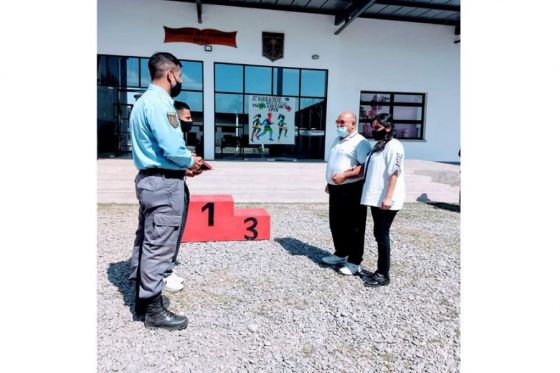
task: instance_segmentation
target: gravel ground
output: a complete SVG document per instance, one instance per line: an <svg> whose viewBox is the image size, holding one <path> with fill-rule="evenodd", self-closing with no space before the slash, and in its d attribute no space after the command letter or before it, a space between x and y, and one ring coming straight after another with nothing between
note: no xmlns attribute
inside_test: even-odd
<svg viewBox="0 0 560 373"><path fill-rule="evenodd" d="M186 278L184 291L164 294L171 300L171 310L188 315L189 327L181 331L147 330L140 321L133 321L133 287L127 280L129 269L128 263L137 219L137 205L98 205L98 372L300 372L323 371L352 372L459 372L460 248L459 224L460 216L455 205L411 203L398 213L392 228L392 265L390 286L374 289L364 287L360 276L340 276L331 267L320 265L320 258L333 252L328 222L328 206L324 204L258 204L270 213L272 224L270 241L200 243L182 244L175 273ZM372 218L368 216L364 270L372 272L376 267L377 253L372 231ZM237 203L236 207L253 207Z"/></svg>

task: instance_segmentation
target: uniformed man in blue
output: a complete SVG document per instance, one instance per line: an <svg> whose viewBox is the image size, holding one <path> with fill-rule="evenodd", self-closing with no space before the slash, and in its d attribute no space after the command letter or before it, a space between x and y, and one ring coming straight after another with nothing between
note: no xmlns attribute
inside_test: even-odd
<svg viewBox="0 0 560 373"><path fill-rule="evenodd" d="M172 98L180 94L182 81L181 62L170 53L156 53L149 59L148 66L152 80L147 90L134 105L130 117L132 144L132 152L135 165L139 170L135 180L137 197L139 201L139 223L134 244L138 251L136 281L135 311L138 317L145 316L144 323L147 328L162 328L173 330L187 328L188 318L170 312L163 304L162 292L164 285L164 275L171 267L171 262L181 238L182 223L186 212L187 197L184 179L187 169L197 171L202 163L202 159L194 155L186 148Z"/></svg>
<svg viewBox="0 0 560 373"><path fill-rule="evenodd" d="M172 260L172 267L168 269L164 275L164 290L171 292L176 292L182 290L184 287L184 278L177 275L173 269L178 264L177 259L181 242L178 241L175 254ZM185 142L188 146L194 144L187 144L186 133L192 129L193 123L189 105L182 101L174 100L174 106L181 126L181 130L185 136ZM130 263L131 272L129 278L131 280L136 281L139 252L143 242L140 241L135 243L129 265ZM188 186L185 179L185 184L187 205L185 213L184 212L180 233L180 237L182 237L186 221L186 216L188 212L188 207L189 195ZM190 169L187 169L187 177L194 177L201 174L203 170L194 171ZM164 303L168 299L164 297ZM137 99L142 95L138 95Z"/></svg>

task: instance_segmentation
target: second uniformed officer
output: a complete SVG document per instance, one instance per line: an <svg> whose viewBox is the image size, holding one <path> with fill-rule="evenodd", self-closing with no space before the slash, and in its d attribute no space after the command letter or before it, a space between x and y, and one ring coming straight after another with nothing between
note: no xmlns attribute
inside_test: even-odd
<svg viewBox="0 0 560 373"><path fill-rule="evenodd" d="M203 162L201 158L193 155L186 147L173 103L172 97L176 97L181 91L182 75L180 61L170 53L156 53L149 59L148 66L152 80L147 90L136 102L130 116L132 151L135 166L140 170L135 180L136 194L139 201L139 224L136 232L135 247L139 248L136 278L136 289L135 308L137 316L145 316L145 326L149 328L182 329L188 326L187 317L174 314L164 307L161 293L164 286L164 274L169 268L180 238L186 205L186 196L183 178L187 169L197 170Z"/></svg>

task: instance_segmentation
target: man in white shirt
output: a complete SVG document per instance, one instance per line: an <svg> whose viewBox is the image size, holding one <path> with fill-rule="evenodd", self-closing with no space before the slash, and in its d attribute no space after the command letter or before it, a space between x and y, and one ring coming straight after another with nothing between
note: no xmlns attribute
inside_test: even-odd
<svg viewBox="0 0 560 373"><path fill-rule="evenodd" d="M358 133L355 113L350 112L342 112L336 120L337 136L330 149L326 172L327 185L325 190L329 195L329 222L335 250L334 255L322 258L323 262L333 265L343 265L339 272L346 275L353 275L359 273L364 249L364 239L367 211L366 206L360 204L363 184L363 179L358 176L358 165L364 164L372 147L369 141Z"/></svg>

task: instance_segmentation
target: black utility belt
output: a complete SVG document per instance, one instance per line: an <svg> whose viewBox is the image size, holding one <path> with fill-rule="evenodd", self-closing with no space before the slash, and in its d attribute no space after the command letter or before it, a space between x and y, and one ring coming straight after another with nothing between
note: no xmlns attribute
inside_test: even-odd
<svg viewBox="0 0 560 373"><path fill-rule="evenodd" d="M183 170L172 170L156 168L150 168L148 169L140 170L140 173L145 175L154 176L162 176L168 178L170 178L183 179L185 175L185 171Z"/></svg>

